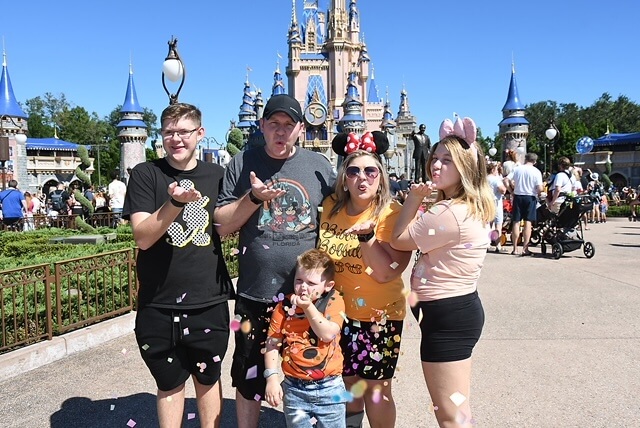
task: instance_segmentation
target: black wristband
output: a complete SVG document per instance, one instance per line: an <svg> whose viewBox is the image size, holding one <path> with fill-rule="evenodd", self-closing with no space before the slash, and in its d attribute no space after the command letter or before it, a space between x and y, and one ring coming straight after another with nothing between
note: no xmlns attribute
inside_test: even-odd
<svg viewBox="0 0 640 428"><path fill-rule="evenodd" d="M252 191L249 191L248 193L250 201L255 204L258 205L263 204L261 203L265 202L255 196Z"/></svg>
<svg viewBox="0 0 640 428"><path fill-rule="evenodd" d="M374 231L372 231L367 234L363 235L364 234L358 234L357 237L358 241L361 242L367 242L371 240L375 235Z"/></svg>
<svg viewBox="0 0 640 428"><path fill-rule="evenodd" d="M172 197L171 196L170 200L169 200L172 205L179 208L183 208L186 204L187 203L180 202L176 200Z"/></svg>

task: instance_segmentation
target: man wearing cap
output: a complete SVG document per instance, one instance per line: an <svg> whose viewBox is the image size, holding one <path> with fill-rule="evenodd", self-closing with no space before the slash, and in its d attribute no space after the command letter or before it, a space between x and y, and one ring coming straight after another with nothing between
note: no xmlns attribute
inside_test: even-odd
<svg viewBox="0 0 640 428"><path fill-rule="evenodd" d="M238 427L257 427L266 384L264 369L264 348L271 312L278 301L293 291L293 280L297 255L315 247L318 227L318 207L324 198L333 192L335 173L327 158L320 154L299 147L296 143L304 131L302 110L298 101L290 95L273 95L265 107L260 126L266 145L239 152L228 165L214 216L220 236L239 230L239 271L235 317L242 327L235 332L235 348L231 373L236 392L236 404Z"/></svg>

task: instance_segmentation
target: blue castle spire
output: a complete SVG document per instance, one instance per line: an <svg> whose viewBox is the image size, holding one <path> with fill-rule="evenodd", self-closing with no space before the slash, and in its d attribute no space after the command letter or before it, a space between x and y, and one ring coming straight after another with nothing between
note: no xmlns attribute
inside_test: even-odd
<svg viewBox="0 0 640 428"><path fill-rule="evenodd" d="M126 127L131 128L143 128L146 130L147 127L145 123L142 119L144 112L138 101L133 80L133 71L132 66L130 63L128 83L125 97L123 105L119 112L122 113L122 120L117 124L117 128L121 129ZM146 137L146 131L145 133L145 139Z"/></svg>
<svg viewBox="0 0 640 428"><path fill-rule="evenodd" d="M27 119L28 117L24 112L15 97L8 71L6 59L6 52L3 51L2 74L0 80L0 116L8 116L18 118Z"/></svg>
<svg viewBox="0 0 640 428"><path fill-rule="evenodd" d="M285 88L280 68L280 64L278 59L276 69L274 73L274 82L272 87L272 91L271 96L286 94Z"/></svg>

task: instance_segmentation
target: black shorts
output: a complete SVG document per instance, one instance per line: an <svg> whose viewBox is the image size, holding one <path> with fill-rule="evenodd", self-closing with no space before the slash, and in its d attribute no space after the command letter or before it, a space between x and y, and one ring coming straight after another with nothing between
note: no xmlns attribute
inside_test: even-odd
<svg viewBox="0 0 640 428"><path fill-rule="evenodd" d="M536 222L537 218L536 215L537 203L537 199L535 196L523 195L514 195L512 218L514 224L522 220L533 222Z"/></svg>
<svg viewBox="0 0 640 428"><path fill-rule="evenodd" d="M264 399L266 384L263 374L265 368L264 359L264 349L272 311L277 303L255 301L237 295L235 303L235 318L245 325L235 332L235 346L231 371L232 384L243 397L248 400L260 400Z"/></svg>
<svg viewBox="0 0 640 428"><path fill-rule="evenodd" d="M359 376L360 378L372 380L391 379L394 375L400 351L400 344L403 327L403 320L387 320L384 324L373 322L358 321L349 319L343 326L340 343L344 359L343 376Z"/></svg>
<svg viewBox="0 0 640 428"><path fill-rule="evenodd" d="M484 312L477 291L470 294L431 301L421 301L411 309L417 321L422 310L422 319L420 323L421 335L421 345L420 349L421 361L426 362L442 362L459 361L471 357L472 351L481 334L484 322Z"/></svg>
<svg viewBox="0 0 640 428"><path fill-rule="evenodd" d="M168 391L180 386L192 375L203 385L214 385L220 377L222 361L227 350L229 335L229 310L227 301L210 307L187 310L164 309L148 307L139 310L136 317L135 327L136 339L143 359L155 380L159 390Z"/></svg>

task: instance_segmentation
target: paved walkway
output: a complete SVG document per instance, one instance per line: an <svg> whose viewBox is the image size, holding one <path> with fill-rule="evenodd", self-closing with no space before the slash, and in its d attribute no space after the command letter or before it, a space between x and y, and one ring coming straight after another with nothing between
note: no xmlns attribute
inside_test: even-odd
<svg viewBox="0 0 640 428"><path fill-rule="evenodd" d="M612 219L608 223L592 225L585 238L595 244L596 256L587 260L580 249L566 254L559 260L541 256L538 248L534 257L517 257L506 254L488 254L479 289L486 313L485 329L474 354L472 406L478 427L640 427L640 315L640 265L640 223L631 223L624 219ZM14 370L10 379L0 381L0 425L4 427L126 427L130 419L139 427L156 427L154 384L141 360L132 333L88 348L48 365L22 373L25 367L5 356L0 356L0 373ZM428 413L429 401L418 358L419 334L414 320L408 315L400 360L394 387L398 410L397 428L437 427L434 416ZM226 358L223 370L224 402L223 428L236 426L234 393L228 377L230 358ZM280 412L265 406L261 427L284 427ZM187 413L196 413L193 388L189 385L184 427L198 427L197 418L189 420ZM50 343L29 347L32 360L49 352ZM68 344L79 348L85 336L87 343L97 339L84 331ZM130 327L132 314L111 322Z"/></svg>

